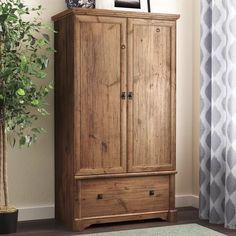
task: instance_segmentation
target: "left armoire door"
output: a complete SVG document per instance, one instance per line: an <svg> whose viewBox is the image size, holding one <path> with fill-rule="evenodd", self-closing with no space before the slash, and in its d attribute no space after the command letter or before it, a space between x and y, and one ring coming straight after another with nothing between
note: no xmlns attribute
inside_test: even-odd
<svg viewBox="0 0 236 236"><path fill-rule="evenodd" d="M126 125L127 121L127 102L126 95L127 82L126 67L127 63L126 54L127 54L126 29L127 19L112 17L76 16L75 28L75 42L74 46L75 60L75 75L76 79L75 84L76 89L75 100L76 113L75 114L75 135L76 175L86 175L112 173L122 173L127 171L127 162L126 137L127 129Z"/></svg>

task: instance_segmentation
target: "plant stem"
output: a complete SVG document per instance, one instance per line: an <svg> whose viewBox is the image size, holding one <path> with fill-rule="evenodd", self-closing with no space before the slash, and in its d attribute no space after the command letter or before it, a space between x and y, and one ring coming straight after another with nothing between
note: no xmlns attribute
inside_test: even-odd
<svg viewBox="0 0 236 236"><path fill-rule="evenodd" d="M6 138L5 129L5 125L3 122L2 129L3 145L3 184L4 200L5 206L8 207L9 205L8 193L8 189L7 172L7 167L6 150Z"/></svg>
<svg viewBox="0 0 236 236"><path fill-rule="evenodd" d="M2 167L3 161L3 141L2 124L2 107L0 107L0 207L2 204L2 193L3 187L2 183L3 179L3 169L2 171L3 165ZM2 38L2 34L0 31L0 70L2 67L2 60L1 62L2 56L1 57L2 52L1 50ZM2 78L0 78L0 86L2 86Z"/></svg>
<svg viewBox="0 0 236 236"><path fill-rule="evenodd" d="M2 186L3 188L2 183L2 173L3 175L2 170L2 157L3 159L2 150L3 152L2 148L3 138L2 131L2 127L0 124L0 207L2 204Z"/></svg>

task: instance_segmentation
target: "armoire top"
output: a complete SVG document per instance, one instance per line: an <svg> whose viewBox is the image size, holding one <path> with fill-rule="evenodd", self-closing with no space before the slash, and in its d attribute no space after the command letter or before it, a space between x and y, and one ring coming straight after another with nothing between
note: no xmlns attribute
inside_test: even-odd
<svg viewBox="0 0 236 236"><path fill-rule="evenodd" d="M101 16L117 17L130 18L135 18L146 19L161 20L176 21L181 16L177 14L156 13L137 12L123 11L110 10L100 9L96 9L76 8L72 8L67 10L66 10L52 17L52 20L55 21L61 20L62 18L67 17L71 15L82 15Z"/></svg>

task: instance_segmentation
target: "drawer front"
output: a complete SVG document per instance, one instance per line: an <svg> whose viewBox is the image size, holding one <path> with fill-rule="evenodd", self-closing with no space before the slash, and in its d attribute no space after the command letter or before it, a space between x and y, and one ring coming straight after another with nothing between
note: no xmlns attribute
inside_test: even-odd
<svg viewBox="0 0 236 236"><path fill-rule="evenodd" d="M101 216L132 213L159 211L162 210L168 210L169 206L169 176L156 176L154 177L137 177L109 179L85 180L81 181L80 186L80 207L81 217L86 217Z"/></svg>

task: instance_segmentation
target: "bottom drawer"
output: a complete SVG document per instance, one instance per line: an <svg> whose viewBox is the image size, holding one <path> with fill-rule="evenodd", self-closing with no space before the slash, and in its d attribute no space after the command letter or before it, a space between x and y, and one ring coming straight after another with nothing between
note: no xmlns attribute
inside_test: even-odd
<svg viewBox="0 0 236 236"><path fill-rule="evenodd" d="M104 179L82 180L78 183L79 187L78 189L80 194L78 207L80 207L80 217L86 217L103 216L132 213L149 212L165 210L169 210L169 176L152 176L150 177L134 177L120 178Z"/></svg>

